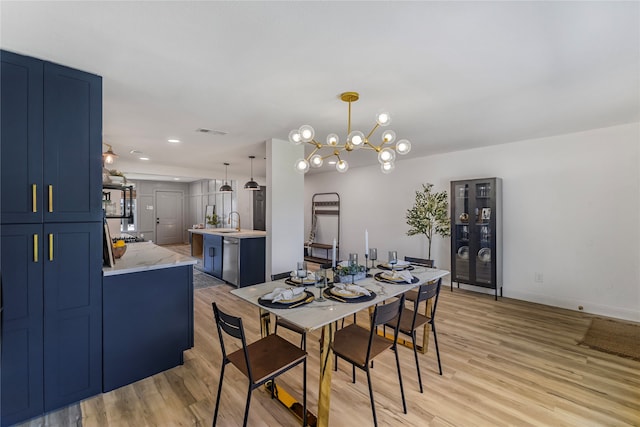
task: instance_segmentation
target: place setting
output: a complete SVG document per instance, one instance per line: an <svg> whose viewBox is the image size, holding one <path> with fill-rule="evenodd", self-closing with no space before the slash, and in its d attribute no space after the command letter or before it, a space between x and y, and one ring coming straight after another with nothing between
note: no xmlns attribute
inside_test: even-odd
<svg viewBox="0 0 640 427"><path fill-rule="evenodd" d="M409 271L414 270L414 266L413 266L407 261L397 259L397 251L389 251L389 255L388 262L379 264L377 266L378 269L383 270L393 271L404 270Z"/></svg>
<svg viewBox="0 0 640 427"><path fill-rule="evenodd" d="M258 299L258 303L263 306L270 308L281 309L286 309L295 308L312 302L315 298L314 294L303 287L282 288L278 287Z"/></svg>
<svg viewBox="0 0 640 427"><path fill-rule="evenodd" d="M297 269L291 272L289 277L285 279L285 283L289 285L298 286L308 286L315 285L319 280L323 279L314 272L307 269L307 263L303 261L297 263Z"/></svg>
<svg viewBox="0 0 640 427"><path fill-rule="evenodd" d="M345 283L335 283L334 285L324 290L323 295L328 299L344 303L357 303L369 301L376 297L376 293L364 287L358 285Z"/></svg>

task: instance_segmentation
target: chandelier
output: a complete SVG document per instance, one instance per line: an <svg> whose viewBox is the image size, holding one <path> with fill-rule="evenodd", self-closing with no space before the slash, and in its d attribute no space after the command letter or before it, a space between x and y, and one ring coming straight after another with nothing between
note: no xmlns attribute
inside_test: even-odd
<svg viewBox="0 0 640 427"><path fill-rule="evenodd" d="M326 159L333 156L337 159L335 165L337 171L344 174L349 168L348 162L340 155L345 151L350 152L362 148L377 152L378 160L383 173L391 173L395 167L396 154L405 155L411 150L411 143L405 139L398 140L393 147L397 134L392 130L382 131L380 142L373 142L370 138L379 127L387 127L391 122L391 116L387 111L376 114L376 123L367 135L360 131L351 129L351 103L359 100L359 94L355 92L345 92L340 95L341 100L349 104L348 115L347 138L345 144L340 144L338 135L334 133L329 134L326 139L326 143L320 143L314 139L315 132L312 126L304 125L297 129L292 130L289 134L289 140L295 144L309 143L315 147L311 153L305 158L296 160L295 169L302 174L307 173L311 167L317 168L321 167ZM329 149L330 153L323 155L319 152L324 149Z"/></svg>

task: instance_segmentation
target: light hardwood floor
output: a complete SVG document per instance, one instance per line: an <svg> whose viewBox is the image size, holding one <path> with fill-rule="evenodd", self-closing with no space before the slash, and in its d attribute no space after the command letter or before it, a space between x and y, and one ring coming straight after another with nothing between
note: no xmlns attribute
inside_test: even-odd
<svg viewBox="0 0 640 427"><path fill-rule="evenodd" d="M420 355L425 393L419 394L412 351L403 347L399 349L409 414L403 415L393 355L391 351L376 359L372 376L379 426L619 426L640 425L640 362L611 355L576 345L588 328L590 315L504 298L496 302L492 296L443 288L437 314L438 334L444 374L439 377L432 341L428 355ZM26 425L52 425L115 426L192 426L211 425L220 368L221 355L210 303L215 300L225 309L243 316L249 341L259 338L258 309L232 296L226 284L195 291L195 347L185 353L185 364L150 378L81 402L81 421L77 412L67 410L70 418L39 418ZM351 367L342 360L332 380L331 426L372 426L366 377L358 371L357 384L351 384ZM246 395L246 380L235 368L229 367L226 371L218 422L221 427L241 425ZM299 423L261 388L253 393L249 422L250 426L295 426ZM308 404L312 409L317 407L319 333L312 333L307 337L309 355ZM297 397L301 390L301 368L296 368L284 375L279 382ZM297 343L299 337L283 329L281 334ZM358 323L367 323L366 313L359 313Z"/></svg>

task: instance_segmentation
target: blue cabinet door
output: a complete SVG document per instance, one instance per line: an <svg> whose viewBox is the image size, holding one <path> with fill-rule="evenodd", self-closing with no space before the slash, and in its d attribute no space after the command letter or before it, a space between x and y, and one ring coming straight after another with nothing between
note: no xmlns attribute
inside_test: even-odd
<svg viewBox="0 0 640 427"><path fill-rule="evenodd" d="M37 223L43 220L43 200L42 171L43 160L42 141L42 129L43 63L38 60L4 51L0 51L1 64L0 75L1 82L0 99L0 155L2 178L0 182L1 194L0 194L2 213L1 219L3 223Z"/></svg>
<svg viewBox="0 0 640 427"><path fill-rule="evenodd" d="M39 415L43 412L43 368L42 364L43 350L43 319L42 304L43 298L42 277L43 273L42 240L42 225L33 224L23 225L3 225L1 245L2 261L2 329L1 422L2 426L11 425L23 420Z"/></svg>
<svg viewBox="0 0 640 427"><path fill-rule="evenodd" d="M205 271L217 278L222 278L222 264L223 250L222 243L223 239L221 235L204 234L203 262Z"/></svg>
<svg viewBox="0 0 640 427"><path fill-rule="evenodd" d="M49 411L99 393L102 387L102 223L60 223L44 225L45 241L44 277L45 281L44 294L44 391L45 411Z"/></svg>
<svg viewBox="0 0 640 427"><path fill-rule="evenodd" d="M44 113L44 167L45 209L44 216L45 222L69 222L102 221L101 191L102 179L102 84L101 77L55 64L44 62L44 93L43 97Z"/></svg>

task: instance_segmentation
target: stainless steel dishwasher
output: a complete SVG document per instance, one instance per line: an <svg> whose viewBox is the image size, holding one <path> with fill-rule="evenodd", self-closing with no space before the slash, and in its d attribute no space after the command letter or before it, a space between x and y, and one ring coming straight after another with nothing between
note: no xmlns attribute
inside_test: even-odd
<svg viewBox="0 0 640 427"><path fill-rule="evenodd" d="M222 279L227 282L235 286L238 286L239 280L239 239L231 237L223 237L223 259Z"/></svg>

